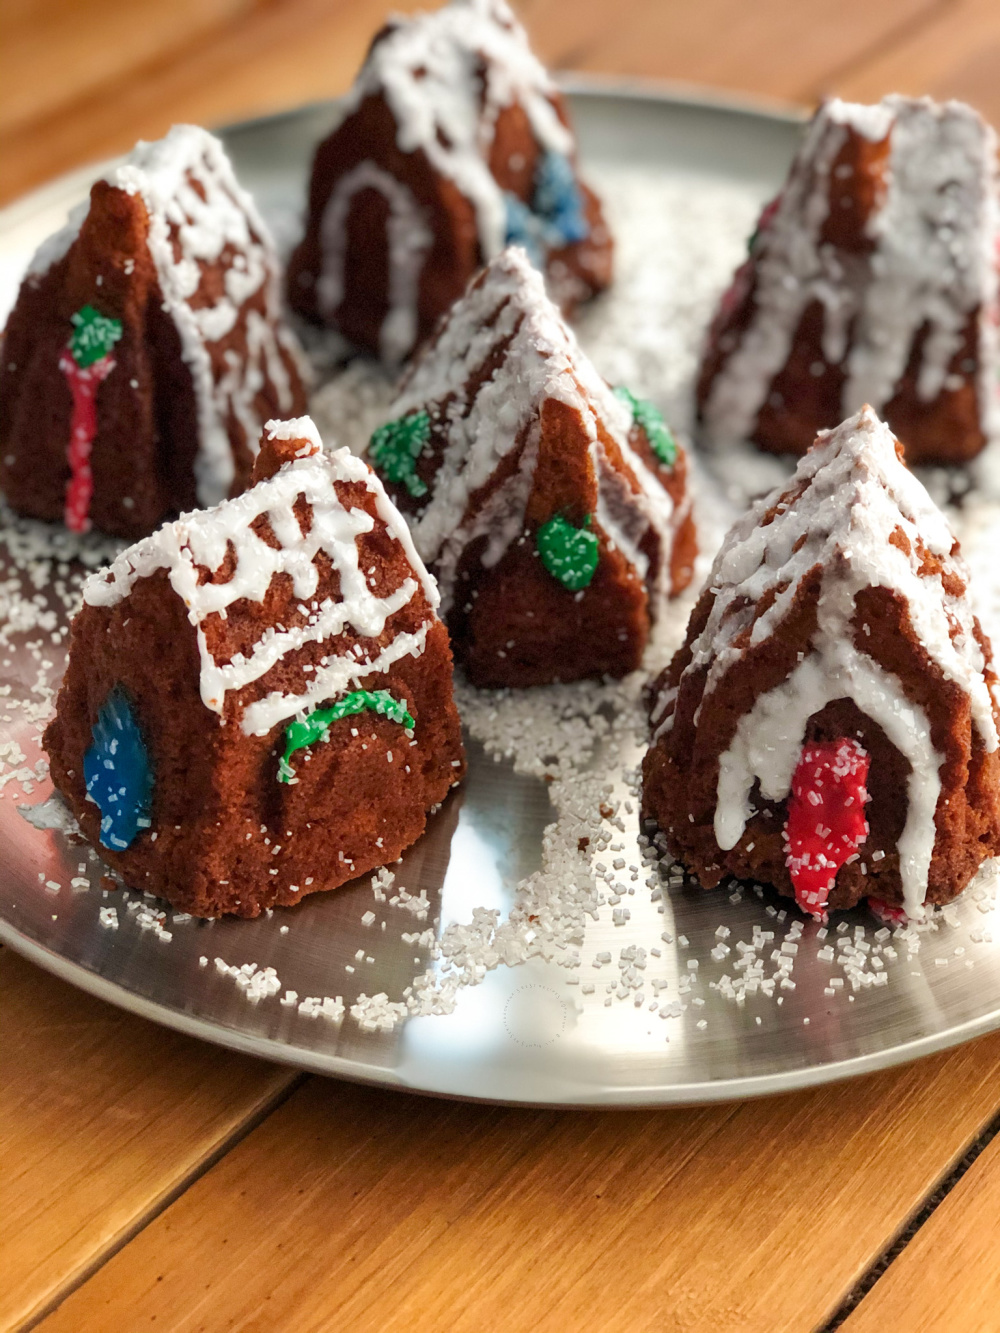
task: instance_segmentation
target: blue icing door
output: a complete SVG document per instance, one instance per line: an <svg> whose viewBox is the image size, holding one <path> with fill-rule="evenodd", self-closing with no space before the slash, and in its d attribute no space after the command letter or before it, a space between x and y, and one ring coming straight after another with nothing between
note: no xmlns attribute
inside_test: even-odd
<svg viewBox="0 0 1000 1333"><path fill-rule="evenodd" d="M131 845L140 830L149 827L153 778L147 751L130 699L122 687L114 686L101 707L92 732L93 742L84 755L84 773L87 795L98 807L102 816L100 838L101 845L116 850L125 850Z"/></svg>

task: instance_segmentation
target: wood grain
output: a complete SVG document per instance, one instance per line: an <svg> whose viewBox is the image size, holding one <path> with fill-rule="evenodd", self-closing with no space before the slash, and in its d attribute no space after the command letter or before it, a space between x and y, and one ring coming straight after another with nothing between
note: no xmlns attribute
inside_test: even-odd
<svg viewBox="0 0 1000 1333"><path fill-rule="evenodd" d="M389 10L385 0L284 0L279 4L259 6L202 37L196 35L166 62L133 68L65 106L56 105L49 113L10 128L0 126L0 160L4 164L0 203L73 166L128 150L138 138L158 138L175 122L187 121L211 126L336 95L349 87L372 37ZM419 7L419 0L399 0L391 7L402 12ZM45 81L47 74L35 65L36 77Z"/></svg>
<svg viewBox="0 0 1000 1333"><path fill-rule="evenodd" d="M674 1112L531 1112L449 1104L314 1081L301 1089L116 1256L41 1326L45 1333L104 1333L112 1327L165 1328L181 1333L233 1328L308 1333L339 1327L357 1333L414 1327L458 1333L587 1330L772 1333L811 1328L827 1316L996 1108L1000 1036L914 1066L843 1086L763 1102Z"/></svg>
<svg viewBox="0 0 1000 1333"><path fill-rule="evenodd" d="M258 0L146 0L138 5L132 0L42 0L14 7L8 0L0 7L3 23L3 41L0 45L0 126L7 132L33 119L69 105L111 81L119 80L153 61L164 63L211 33L213 29L251 9Z"/></svg>
<svg viewBox="0 0 1000 1333"><path fill-rule="evenodd" d="M1000 124L1000 4L995 0L961 0L937 21L922 28L870 61L863 62L839 81L843 95L869 101L890 89L916 95L929 94L937 98L954 97L971 102L996 124Z"/></svg>
<svg viewBox="0 0 1000 1333"><path fill-rule="evenodd" d="M798 0L797 4L784 0L701 0L696 4L665 4L660 0L629 0L611 5L605 0L583 0L570 20L563 0L522 0L521 9L540 54L555 66L680 80L812 104L837 81L841 73L939 20L946 20L956 0L838 0Z"/></svg>
<svg viewBox="0 0 1000 1333"><path fill-rule="evenodd" d="M913 1333L936 1333L953 1328L963 1333L995 1333L1000 1326L1000 1263L997 1258L1000 1229L1000 1138L994 1139L945 1199L842 1327L840 1333L883 1333L898 1329Z"/></svg>
<svg viewBox="0 0 1000 1333"><path fill-rule="evenodd" d="M5 949L0 949L0 1010L3 1014L3 1077L0 1086L0 1217L3 1229L0 1244L0 1329L15 1329L69 1290L221 1149L274 1104L298 1077L294 1073L191 1040L119 1011L51 977Z"/></svg>

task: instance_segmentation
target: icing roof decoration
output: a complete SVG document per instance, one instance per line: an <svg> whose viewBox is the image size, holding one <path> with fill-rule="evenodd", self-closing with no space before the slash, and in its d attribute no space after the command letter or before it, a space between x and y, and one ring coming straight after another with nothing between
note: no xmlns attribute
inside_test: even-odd
<svg viewBox="0 0 1000 1333"><path fill-rule="evenodd" d="M927 403L951 385L949 368L968 320L978 312L978 407L987 434L1000 427L997 397L997 237L1000 232L995 133L973 109L961 103L891 96L872 106L834 100L824 103L809 126L782 193L767 210L751 243L752 260L739 274L728 300L743 299L739 284L754 281L751 321L712 383L702 414L710 437L722 441L749 439L775 376L786 365L804 309L815 300L823 306L823 354L827 365L844 365L841 414L851 415L868 402L880 411L892 397L925 324L917 381L917 398ZM855 238L853 252L823 239L834 201L849 201L850 179L833 178L836 160L851 131L874 146L889 138L883 194L875 199L864 236Z"/></svg>
<svg viewBox="0 0 1000 1333"><path fill-rule="evenodd" d="M449 313L436 338L406 377L392 411L395 419L436 406L446 423L446 441L426 505L409 521L414 543L424 561L435 564L445 610L450 605L457 562L465 546L483 533L489 536L482 562L491 568L525 529L525 508L531 490L544 400L555 399L578 411L584 425L598 482L597 521L644 578L649 562L638 546L650 526L660 534L665 554L671 550L674 507L668 492L628 443L633 415L592 366L560 312L547 295L543 279L520 247L508 247L488 266ZM523 445L518 469L467 517L471 499L491 477L506 454ZM621 480L607 462L598 427L613 439L636 483L624 498ZM492 358L498 358L491 374L481 383L476 373ZM670 559L662 559L658 577L666 589Z"/></svg>
<svg viewBox="0 0 1000 1333"><path fill-rule="evenodd" d="M716 558L707 584L715 598L685 673L707 670L703 698L725 688L728 672L739 667L746 633L751 646L769 639L790 611L803 579L818 567L822 572L817 628L809 651L779 686L757 697L721 758L714 829L720 848L735 847L751 815L750 794L757 779L764 799L779 801L788 798L808 721L833 699L849 698L882 728L891 743L910 763L907 817L898 847L906 911L912 918L921 916L935 836L935 812L941 785L938 774L943 758L932 745L930 723L923 710L908 697L899 679L856 645L852 625L857 593L874 586L894 590L904 599L913 630L931 662L969 697L973 722L988 753L998 748L993 699L984 677L984 657L976 638L965 567L949 525L916 477L900 462L892 433L867 406L835 430L821 433L815 445L800 461L792 481L761 500L732 528ZM653 710L654 740L671 727L677 689L664 689ZM930 574L923 566L927 551L941 562L942 573ZM762 520L777 505L772 521Z"/></svg>
<svg viewBox="0 0 1000 1333"><path fill-rule="evenodd" d="M263 426L253 402L266 374L274 386L281 406L289 411L294 399L281 350L299 362L298 345L281 320L277 254L271 236L250 195L239 186L221 142L202 128L177 124L158 142L139 142L131 154L103 177L110 186L141 197L149 216L148 247L155 265L164 305L180 336L182 356L192 376L198 408L200 448L194 464L199 502L210 506L227 497L235 474L227 422L234 417L254 453ZM74 210L66 226L42 244L30 264L29 274L43 274L69 251L87 214L89 201ZM226 255L223 290L209 290L203 281L205 268L216 263ZM245 334L247 357L241 359L228 336L236 330ZM266 316L244 304L263 289Z"/></svg>
<svg viewBox="0 0 1000 1333"><path fill-rule="evenodd" d="M196 629L201 659L201 697L206 707L223 716L227 695L261 679L273 666L308 643L317 643L351 631L359 638L381 637L389 619L422 591L432 609L438 604L437 590L414 547L405 523L366 464L343 449L324 453L315 427L309 417L266 425L267 439L304 441L303 451L270 477L213 509L189 513L127 549L106 569L89 577L84 586L84 600L91 605L113 606L127 596L138 580L165 569L172 589L188 608L188 619ZM246 735L265 735L273 726L358 686L362 677L387 670L405 655L421 655L434 611L415 632L399 632L370 659L358 650L324 658L302 694L271 693L244 708L240 723ZM213 618L225 619L228 608L242 598L262 603L275 575L290 575L300 610L308 611L303 624L289 628L267 622L249 654L235 654L230 661L215 661L204 630ZM368 586L368 571L360 568L357 538L375 527L373 517L363 509L344 507L335 483L362 483L371 494L390 538L404 549L412 573L386 595L376 596ZM321 573L315 559L321 554L329 558L339 578L340 596L315 601ZM228 557L236 558L232 576L223 582L200 582L199 568L216 571ZM313 513L308 532L303 534L294 506L301 496ZM277 545L264 541L256 530L264 517Z"/></svg>

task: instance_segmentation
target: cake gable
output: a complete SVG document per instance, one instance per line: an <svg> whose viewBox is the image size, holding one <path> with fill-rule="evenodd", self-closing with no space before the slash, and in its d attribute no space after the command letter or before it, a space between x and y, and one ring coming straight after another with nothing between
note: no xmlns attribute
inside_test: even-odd
<svg viewBox="0 0 1000 1333"><path fill-rule="evenodd" d="M199 127L179 125L156 143L143 143L94 185L89 202L77 208L65 228L40 247L30 265L10 326L13 370L5 366L4 454L14 456L3 480L13 504L41 517L54 517L63 488L87 489L98 525L127 536L149 529L172 509L214 504L246 486L263 422L276 411L289 414L304 407L305 363L281 315L278 259L267 228L248 194L239 186L221 143ZM30 405L45 380L61 373L73 395L72 423L46 422L41 457L25 443L34 421ZM74 341L82 326L112 328L113 338L95 367L76 359ZM89 506L66 495L65 520L81 530L90 522ZM59 388L46 395L58 404Z"/></svg>
<svg viewBox="0 0 1000 1333"><path fill-rule="evenodd" d="M83 608L74 622L68 670L45 741L53 776L85 832L131 884L161 894L182 910L209 917L231 912L246 917L338 884L395 859L422 834L428 813L462 777L464 764L447 633L435 614L436 590L409 541L405 525L373 473L346 450L325 453L308 418L268 424L250 490L210 510L191 513L134 546L85 584Z"/></svg>
<svg viewBox="0 0 1000 1333"><path fill-rule="evenodd" d="M816 433L871 403L903 441L909 461L956 462L976 454L998 427L995 243L998 230L996 138L989 126L967 105L891 96L873 107L830 100L815 114L780 195L764 211L750 244L750 255L720 306L702 363L698 394L706 435L719 443L749 439L774 452L804 453Z"/></svg>
<svg viewBox="0 0 1000 1333"><path fill-rule="evenodd" d="M344 106L340 124L316 153L307 234L290 264L290 298L304 314L330 324L390 362L400 362L432 331L438 317L459 297L469 277L511 241L523 244L548 276L556 298L568 308L606 285L610 277L610 243L597 200L577 176L574 141L560 92L531 50L525 32L504 0L455 0L432 13L391 19L375 39Z"/></svg>
<svg viewBox="0 0 1000 1333"><path fill-rule="evenodd" d="M642 598L654 605L690 580L694 542L683 454L651 404L611 390L586 358L522 248L509 247L475 279L404 380L389 423L374 434L367 454L407 516L416 548L440 581L443 611L456 633L473 585L482 599L481 581L523 557L544 569L559 607L566 600L584 603L604 555Z"/></svg>
<svg viewBox="0 0 1000 1333"><path fill-rule="evenodd" d="M277 725L349 690L371 673L384 673L403 656L420 656L435 618L438 592L412 544L407 527L369 467L345 449L325 454L310 418L266 424L264 449L258 457L256 485L213 510L190 513L125 551L108 569L90 577L83 588L86 605L111 608L129 596L137 581L163 571L196 631L200 662L200 693L203 704L223 721L238 723L246 735L264 735ZM377 530L394 548L388 587L378 586L358 541ZM297 687L269 689L272 679L284 681L297 678ZM262 618L259 607L275 608ZM273 471L276 459L288 459Z"/></svg>
<svg viewBox="0 0 1000 1333"><path fill-rule="evenodd" d="M886 846L888 817L877 820L874 863L852 846L852 864L863 862L866 874L893 873L908 913L920 915L942 851L941 796L948 782L998 751L990 647L973 614L957 541L923 487L902 463L896 440L868 406L835 430L821 434L786 489L761 500L733 529L720 550L682 648L660 684L652 712L654 742L646 768L655 788L656 750L676 758L691 749L700 785L688 814L715 843L715 871L752 874L745 847L762 854L753 833L764 805L776 834L778 807L789 800L803 755L813 743L858 742L873 756L868 789L880 800L893 777L905 787L893 846ZM842 755L845 773L856 768L855 757ZM678 809L670 822L683 842ZM812 908L823 909L832 880Z"/></svg>

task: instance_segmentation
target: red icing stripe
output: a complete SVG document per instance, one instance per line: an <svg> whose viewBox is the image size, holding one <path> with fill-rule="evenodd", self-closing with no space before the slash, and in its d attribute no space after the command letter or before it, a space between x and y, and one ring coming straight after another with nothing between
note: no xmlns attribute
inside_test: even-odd
<svg viewBox="0 0 1000 1333"><path fill-rule="evenodd" d="M785 831L786 863L792 878L797 903L802 909L816 915L824 914L838 871L864 841L870 831L863 809L869 798L866 785L871 756L854 740L843 740L806 745L793 777Z"/></svg>
<svg viewBox="0 0 1000 1333"><path fill-rule="evenodd" d="M93 491L93 483L90 462L92 447L97 430L96 394L99 385L116 365L115 358L109 353L85 367L79 366L70 351L66 349L60 354L59 367L69 383L73 399L70 439L67 454L71 475L67 488L64 512L65 525L73 532L86 532L90 526L89 512Z"/></svg>

